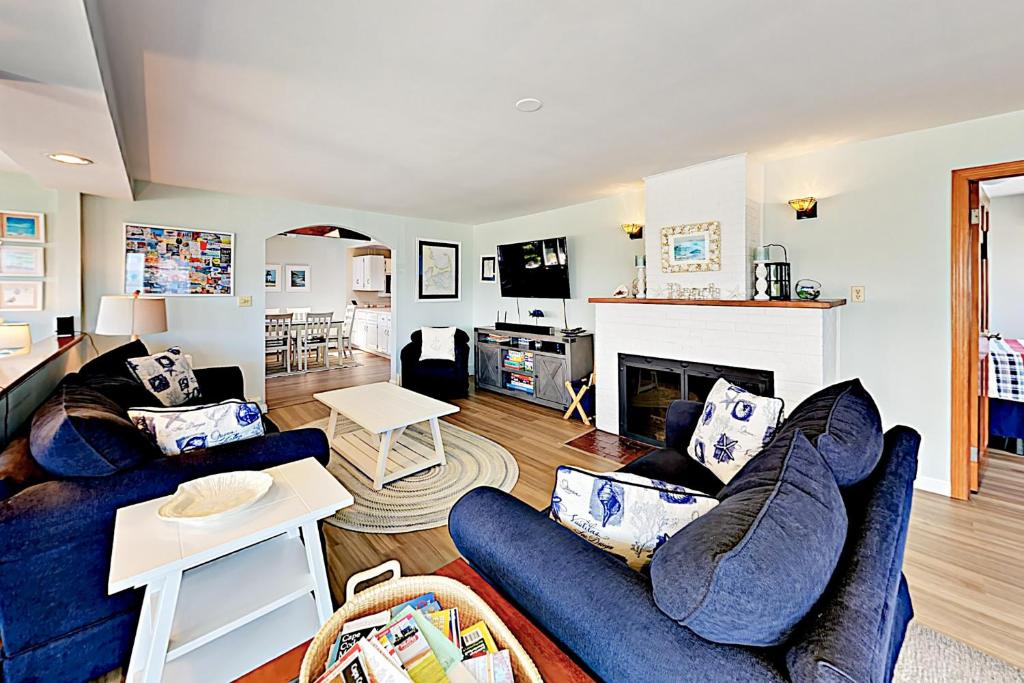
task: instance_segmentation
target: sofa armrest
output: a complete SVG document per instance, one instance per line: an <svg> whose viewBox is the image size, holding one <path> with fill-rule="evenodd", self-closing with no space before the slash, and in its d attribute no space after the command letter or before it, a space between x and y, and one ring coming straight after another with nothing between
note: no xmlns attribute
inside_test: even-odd
<svg viewBox="0 0 1024 683"><path fill-rule="evenodd" d="M193 369L200 389L201 396L200 403L215 403L230 399L236 399L245 400L244 385L244 377L240 367L215 367L213 368Z"/></svg>
<svg viewBox="0 0 1024 683"><path fill-rule="evenodd" d="M604 552L517 499L496 489L483 487L466 494L452 509L448 526L457 547L470 564L598 676L607 681L696 681L719 680L726 671L732 680L780 681L785 679L766 653L739 647L709 643L665 615L655 606L648 579L611 554Z"/></svg>
<svg viewBox="0 0 1024 683"><path fill-rule="evenodd" d="M666 414L666 446L685 454L688 446L703 410L703 403L685 400L676 400L670 404Z"/></svg>
<svg viewBox="0 0 1024 683"><path fill-rule="evenodd" d="M262 469L310 457L326 465L330 452L326 436L320 429L300 429L227 444L171 457L158 457L139 466L110 476L53 480L30 487L0 504L0 561L35 552L40 548L62 545L69 537L93 533L99 525L106 525L112 533L114 516L118 508L173 493L179 483L211 474L242 469Z"/></svg>

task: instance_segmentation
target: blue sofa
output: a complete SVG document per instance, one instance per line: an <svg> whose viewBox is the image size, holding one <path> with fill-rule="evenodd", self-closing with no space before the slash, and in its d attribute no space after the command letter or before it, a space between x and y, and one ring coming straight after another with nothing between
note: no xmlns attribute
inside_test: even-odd
<svg viewBox="0 0 1024 683"><path fill-rule="evenodd" d="M480 488L464 496L453 509L448 523L453 540L467 561L600 679L608 681L814 681L842 683L890 680L913 611L907 586L901 571L919 446L919 435L907 427L894 427L883 435L876 408L877 434L864 437L873 440L880 458L857 483L838 487L849 525L837 564L821 595L780 643L762 647L724 643L728 638L705 639L664 612L655 585L667 575L685 581L665 566L669 543L657 549L650 571L638 572L550 519L547 510L538 511L496 489ZM686 486L720 498L719 509L756 457L725 487L710 471L684 453L702 412L702 404L677 400L668 411L667 447L628 464L623 471ZM813 422L827 429L834 420L824 407L808 398L784 424L774 439L803 439L797 433ZM784 604L788 595L758 584L757 573L751 578L750 595L754 602ZM838 442L818 438L817 451L835 450ZM689 524L703 523L704 531L715 523L711 514ZM824 475L844 479L831 464ZM788 556L777 561L792 564L800 560Z"/></svg>
<svg viewBox="0 0 1024 683"><path fill-rule="evenodd" d="M0 669L4 683L80 683L127 664L141 604L141 590L106 594L115 514L118 508L173 493L181 482L223 471L266 468L311 456L326 465L330 448L321 430L297 430L282 433L267 419L265 437L192 452L171 459L141 448L136 463L107 476L53 477L28 487L0 502ZM148 354L141 342L134 342L92 360L77 373L66 377L48 404L59 409L59 396L71 386L97 392L120 410L152 402L152 396L125 374L125 359ZM196 369L202 395L199 404L244 397L241 371L237 368ZM80 430L88 427L88 419L78 424Z"/></svg>

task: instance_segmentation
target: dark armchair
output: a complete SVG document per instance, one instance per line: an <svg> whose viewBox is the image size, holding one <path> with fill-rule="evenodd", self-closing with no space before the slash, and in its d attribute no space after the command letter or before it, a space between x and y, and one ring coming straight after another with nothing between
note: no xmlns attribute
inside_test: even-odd
<svg viewBox="0 0 1024 683"><path fill-rule="evenodd" d="M455 329L455 360L420 360L422 341L421 331L417 330L411 334L411 340L401 351L402 387L442 400L447 400L466 397L468 393L469 375L468 363L469 359L469 337L463 330Z"/></svg>

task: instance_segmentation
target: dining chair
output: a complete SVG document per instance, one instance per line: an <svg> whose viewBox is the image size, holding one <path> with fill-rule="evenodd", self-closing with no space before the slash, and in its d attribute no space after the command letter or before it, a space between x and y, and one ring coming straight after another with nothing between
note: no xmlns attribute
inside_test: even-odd
<svg viewBox="0 0 1024 683"><path fill-rule="evenodd" d="M333 312L311 312L306 314L298 336L303 368L307 370L310 351L315 353L317 361L320 361L322 352L323 363L326 369L330 369L330 361L328 351L328 346L333 320Z"/></svg>
<svg viewBox="0 0 1024 683"><path fill-rule="evenodd" d="M265 319L265 353L277 355L279 360L285 367L286 372L291 372L292 351L291 334L292 314L268 314Z"/></svg>
<svg viewBox="0 0 1024 683"><path fill-rule="evenodd" d="M277 315L285 313L281 308L265 308L265 315Z"/></svg>
<svg viewBox="0 0 1024 683"><path fill-rule="evenodd" d="M354 319L357 308L356 304L347 304L345 312L345 316L342 322L339 338L339 353L342 358L347 357L353 357L352 338L352 332L354 324Z"/></svg>
<svg viewBox="0 0 1024 683"><path fill-rule="evenodd" d="M286 309L286 313L292 314L295 320L298 321L304 320L311 311L311 307L290 307Z"/></svg>

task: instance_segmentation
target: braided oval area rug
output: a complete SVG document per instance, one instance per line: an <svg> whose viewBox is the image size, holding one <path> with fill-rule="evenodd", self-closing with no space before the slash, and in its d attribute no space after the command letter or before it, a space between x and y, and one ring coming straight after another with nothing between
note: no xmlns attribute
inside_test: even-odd
<svg viewBox="0 0 1024 683"><path fill-rule="evenodd" d="M373 489L371 479L343 458L333 447L328 469L353 495L355 503L323 521L341 528L357 532L389 534L409 532L445 526L450 509L462 495L479 486L490 486L509 492L518 480L519 470L517 462L507 449L488 439L442 420L440 425L447 463L444 467L436 466L386 484L380 492ZM433 442L428 424L424 423L407 427L398 443L414 440L433 448ZM361 428L355 423L339 415L336 433L341 435ZM307 423L303 428L317 428L327 432L328 418Z"/></svg>

